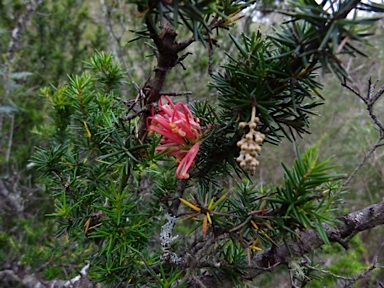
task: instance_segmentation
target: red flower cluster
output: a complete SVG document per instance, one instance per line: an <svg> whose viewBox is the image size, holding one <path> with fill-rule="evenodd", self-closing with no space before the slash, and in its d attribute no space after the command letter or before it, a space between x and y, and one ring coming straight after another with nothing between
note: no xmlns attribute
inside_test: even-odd
<svg viewBox="0 0 384 288"><path fill-rule="evenodd" d="M176 178L181 179L185 179L189 178L188 169L194 164L194 160L198 152L200 146L199 142L202 136L201 129L198 118L194 118L187 106L180 102L174 104L168 96L164 96L168 103L169 104L163 104L163 98L160 99L158 107L160 111L156 114L152 110L152 116L148 117L147 122L148 130L150 134L156 132L163 136L158 147L156 147L156 151L166 154L176 156L176 162L178 166L176 170Z"/></svg>

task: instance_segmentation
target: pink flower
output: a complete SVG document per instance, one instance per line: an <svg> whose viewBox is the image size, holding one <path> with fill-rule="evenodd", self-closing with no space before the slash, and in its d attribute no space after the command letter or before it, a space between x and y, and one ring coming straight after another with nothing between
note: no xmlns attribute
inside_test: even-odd
<svg viewBox="0 0 384 288"><path fill-rule="evenodd" d="M158 107L160 111L156 115L152 109L152 116L147 118L147 125L149 133L152 134L155 132L163 136L159 144L156 148L156 151L166 154L176 156L176 162L178 166L176 170L176 178L181 179L185 179L189 178L188 169L194 164L194 160L199 150L199 142L202 136L201 129L198 118L194 118L187 106L180 102L174 104L168 96L164 96L168 103L164 105L161 97Z"/></svg>

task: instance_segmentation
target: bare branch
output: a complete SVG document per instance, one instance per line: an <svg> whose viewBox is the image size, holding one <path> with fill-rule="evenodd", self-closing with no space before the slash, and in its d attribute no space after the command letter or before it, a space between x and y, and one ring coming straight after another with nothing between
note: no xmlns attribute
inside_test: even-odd
<svg viewBox="0 0 384 288"><path fill-rule="evenodd" d="M323 274L331 276L337 279L338 279L342 280L346 282L346 285L343 287L353 287L355 283L359 280L363 278L373 270L381 267L377 265L377 258L375 258L371 266L363 272L358 275L355 277L347 277L335 274L329 271L309 265L308 263L305 263L304 266L311 270L319 272Z"/></svg>
<svg viewBox="0 0 384 288"><path fill-rule="evenodd" d="M364 166L367 160L368 160L378 147L382 146L383 145L379 143L383 140L384 137L382 135L377 141L364 156L360 163L357 166L354 170L348 177L341 187L339 189L336 194L336 197L339 193L340 194L344 187L346 187L355 176L360 169Z"/></svg>
<svg viewBox="0 0 384 288"><path fill-rule="evenodd" d="M161 92L160 95L173 96L182 96L191 95L193 94L192 91L184 91L180 92Z"/></svg>
<svg viewBox="0 0 384 288"><path fill-rule="evenodd" d="M371 100L372 102L376 102L379 98L380 97L384 94L384 85L382 85L380 89L377 91L375 95L371 96Z"/></svg>
<svg viewBox="0 0 384 288"><path fill-rule="evenodd" d="M100 4L102 9L102 11L107 29L110 42L112 48L112 52L114 57L118 63L123 64L127 74L135 88L139 92L140 88L134 80L133 76L127 68L128 67L126 61L125 57L123 57L123 50L121 42L122 38L124 34L128 29L124 24L121 13L120 14L119 20L120 27L120 31L119 35L114 31L114 27L111 16L112 12L112 8L105 3L105 0L100 0ZM123 89L125 96L127 93L127 88L125 84L123 84ZM121 6L121 1L118 1L118 9L120 10L124 9Z"/></svg>
<svg viewBox="0 0 384 288"><path fill-rule="evenodd" d="M365 164L368 159L375 151L379 147L383 145L381 142L384 138L384 125L374 112L373 107L376 102L384 93L384 85L382 85L380 89L375 93L377 81L373 84L370 78L368 81L367 95L365 96L361 95L361 93L357 91L348 84L347 83L345 77L341 85L346 88L352 92L358 97L366 104L368 112L371 118L375 124L380 130L380 134L379 138L376 142L364 156L362 160L354 170L348 177L341 187L339 189L336 194L337 195L341 192L343 188L347 186L357 173Z"/></svg>
<svg viewBox="0 0 384 288"><path fill-rule="evenodd" d="M17 22L17 26L12 30L11 39L8 46L7 57L8 60L11 64L14 60L14 58L15 54L19 47L18 47L20 42L19 42L24 32L26 26L31 17L40 4L44 1L40 0L31 0L25 11L19 18Z"/></svg>
<svg viewBox="0 0 384 288"><path fill-rule="evenodd" d="M368 103L365 97L361 96L361 94L356 90L354 88L347 84L346 79L344 76L342 84L341 85L349 90L362 100L365 104L369 104Z"/></svg>

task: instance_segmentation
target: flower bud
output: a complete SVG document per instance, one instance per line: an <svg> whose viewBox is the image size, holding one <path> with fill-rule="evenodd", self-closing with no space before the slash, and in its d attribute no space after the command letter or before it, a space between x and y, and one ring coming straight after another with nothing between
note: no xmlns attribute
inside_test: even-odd
<svg viewBox="0 0 384 288"><path fill-rule="evenodd" d="M259 118L255 117L256 111L256 107L253 105L251 119L248 123L244 122L240 122L239 125L240 128L244 128L248 126L250 130L246 135L243 135L242 139L237 142L237 146L241 149L239 157L236 159L242 169L251 173L251 175L254 175L256 167L260 165L256 158L261 149L260 145L263 141L265 139L265 135L256 130L257 128L257 123L259 123Z"/></svg>

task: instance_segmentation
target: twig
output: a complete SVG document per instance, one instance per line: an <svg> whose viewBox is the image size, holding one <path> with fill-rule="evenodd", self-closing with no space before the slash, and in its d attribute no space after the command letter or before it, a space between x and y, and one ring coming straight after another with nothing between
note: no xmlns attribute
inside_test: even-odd
<svg viewBox="0 0 384 288"><path fill-rule="evenodd" d="M9 160L12 146L13 139L14 127L14 115L12 114L9 115L10 119L10 122L9 135L7 149L5 157L5 163L9 164Z"/></svg>
<svg viewBox="0 0 384 288"><path fill-rule="evenodd" d="M202 281L195 276L193 276L192 279L197 282L200 286L202 288L207 288L206 284L205 286L204 283Z"/></svg>
<svg viewBox="0 0 384 288"><path fill-rule="evenodd" d="M277 262L269 267L262 267L255 265L241 266L231 265L227 265L224 267L229 268L245 270L258 270L268 272L273 271L276 267L280 265L282 263Z"/></svg>
<svg viewBox="0 0 384 288"><path fill-rule="evenodd" d="M344 187L346 187L355 176L358 172L365 164L367 160L368 160L378 147L382 146L383 145L379 143L383 140L384 137L382 135L376 142L364 156L360 163L357 166L354 170L348 177L342 185L338 190L335 195L338 196L342 191Z"/></svg>
<svg viewBox="0 0 384 288"><path fill-rule="evenodd" d="M355 277L346 277L332 273L332 272L320 268L314 267L304 262L304 266L309 269L315 271L319 272L323 274L331 276L337 279L343 280L344 281L348 283L343 287L351 287L359 280L363 278L369 273L373 270L377 268L381 268L382 267L376 265L377 263L377 259L375 256L375 258L372 265L366 270L357 276ZM305 256L307 262L311 262L310 261L307 256L306 258Z"/></svg>
<svg viewBox="0 0 384 288"><path fill-rule="evenodd" d="M191 91L184 91L180 92L161 92L160 95L173 96L182 96L191 95L194 93Z"/></svg>
<svg viewBox="0 0 384 288"><path fill-rule="evenodd" d="M349 90L362 100L366 105L367 103L367 102L364 96L363 98L358 91L357 91L352 87L347 84L346 79L344 76L343 81L341 84L343 87Z"/></svg>
<svg viewBox="0 0 384 288"><path fill-rule="evenodd" d="M133 76L127 68L127 64L125 58L121 57L122 53L121 39L123 35L127 29L124 25L121 16L121 12L119 19L121 30L120 35L116 35L115 30L114 32L111 16L111 8L106 5L105 0L100 0L100 4L102 9L103 16L104 16L111 46L112 46L112 52L115 58L118 63L123 64L127 74L131 81L137 91L141 90L140 89L139 85L135 82ZM118 1L118 6L119 10L122 10L121 5L121 1ZM127 88L123 85L124 91ZM126 94L128 93L123 93Z"/></svg>
<svg viewBox="0 0 384 288"><path fill-rule="evenodd" d="M361 93L357 91L349 85L347 83L345 77L341 85L352 92L364 102L367 107L368 112L371 118L374 123L380 130L380 136L376 142L364 156L362 160L354 170L348 177L346 180L336 193L336 196L339 195L344 187L347 186L357 173L365 164L368 159L375 151L379 147L383 145L381 142L384 138L384 125L374 112L373 109L374 105L379 98L384 94L384 85L382 85L380 89L375 93L377 81L373 84L370 78L368 81L367 95L365 96L361 95Z"/></svg>

